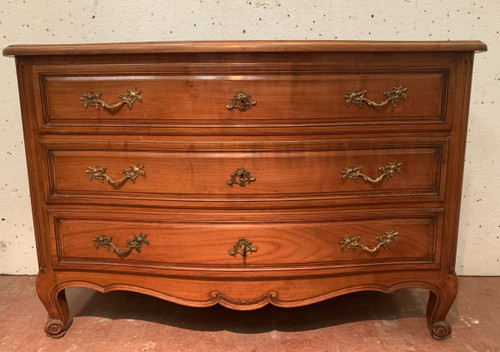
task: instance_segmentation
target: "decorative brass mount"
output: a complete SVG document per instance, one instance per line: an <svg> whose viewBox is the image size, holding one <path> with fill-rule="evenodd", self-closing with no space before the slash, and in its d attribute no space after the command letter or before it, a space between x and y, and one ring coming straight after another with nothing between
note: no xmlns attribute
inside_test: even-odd
<svg viewBox="0 0 500 352"><path fill-rule="evenodd" d="M129 246L121 251L112 241L113 236L108 236L104 234L101 234L93 237L94 244L96 249L100 247L104 247L108 252L112 248L115 253L120 257L124 257L128 255L133 249L140 253L142 244L149 245L149 241L146 239L147 235L141 232L133 236L135 237L126 241Z"/></svg>
<svg viewBox="0 0 500 352"><path fill-rule="evenodd" d="M141 176L145 177L145 173L142 169L145 167L139 164L135 165L131 165L129 169L123 169L122 172L125 176L117 180L113 180L110 176L106 174L107 167L97 167L99 166L89 167L86 171L89 176L89 181L92 181L92 179L96 179L103 183L105 178L112 187L117 188L121 186L125 183L127 179L130 179L132 183L135 183L137 177Z"/></svg>
<svg viewBox="0 0 500 352"><path fill-rule="evenodd" d="M239 185L240 187L244 187L246 182L250 183L255 181L256 179L255 177L251 176L249 171L248 171L243 168L239 168L230 176L230 180L226 181L227 184L232 187L235 183Z"/></svg>
<svg viewBox="0 0 500 352"><path fill-rule="evenodd" d="M116 113L121 109L122 105L126 104L130 110L132 108L132 104L136 101L142 102L142 97L140 96L141 90L134 88L135 89L130 89L126 92L128 93L117 95L122 100L114 105L110 105L100 99L101 92L96 93L90 92L85 94L80 98L83 102L84 109L88 107L88 106L92 106L99 110L101 105L111 113Z"/></svg>
<svg viewBox="0 0 500 352"><path fill-rule="evenodd" d="M390 102L395 108L396 103L401 99L406 100L407 98L406 92L408 88L398 87L393 87L393 91L384 92L384 95L388 98L380 104L366 98L365 97L367 90L363 90L359 92L356 90L352 91L348 91L344 97L346 98L346 104L348 107L352 103L362 107L363 102L367 103L370 106L381 107L386 105Z"/></svg>
<svg viewBox="0 0 500 352"><path fill-rule="evenodd" d="M389 182L391 180L393 175L397 173L401 174L401 162L394 161L396 162L388 162L387 166L383 166L378 168L382 173L378 178L374 179L366 175L361 172L363 166L351 166L346 168L341 171L343 181L349 178L355 181L355 182L359 182L358 176L367 182L373 183L377 183L381 181L385 176Z"/></svg>
<svg viewBox="0 0 500 352"><path fill-rule="evenodd" d="M232 98L231 103L230 105L227 105L228 110L233 110L231 109L236 108L241 111L245 111L251 107L251 106L256 104L257 102L252 100L250 95L242 91L238 91L234 97Z"/></svg>
<svg viewBox="0 0 500 352"><path fill-rule="evenodd" d="M229 250L229 255L234 256L238 254L242 256L243 258L243 265L247 265L246 264L247 253L252 253L257 251L256 247L252 246L252 241L250 241L242 237L234 244L233 249Z"/></svg>
<svg viewBox="0 0 500 352"><path fill-rule="evenodd" d="M341 245L341 250L343 251L347 248L351 249L356 252L357 247L361 247L362 251L366 252L370 255L375 255L379 252L380 248L388 249L388 246L393 242L398 242L398 237L397 239L398 232L391 231L386 233L382 236L378 236L379 243L373 248L369 248L359 242L360 236L351 237L353 236L349 235L348 237L344 238L339 242Z"/></svg>

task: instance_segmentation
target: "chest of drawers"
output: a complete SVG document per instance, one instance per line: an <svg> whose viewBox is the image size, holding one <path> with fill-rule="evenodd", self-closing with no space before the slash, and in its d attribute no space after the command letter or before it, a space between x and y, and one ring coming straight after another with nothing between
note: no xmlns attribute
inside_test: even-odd
<svg viewBox="0 0 500 352"><path fill-rule="evenodd" d="M39 266L36 290L50 317L44 329L49 336L62 337L70 323L64 289L78 285L102 291L131 290L189 306L204 307L219 304L238 310L256 309L270 303L282 307L297 307L362 289L389 292L410 286L430 290L426 319L434 338L443 338L451 332L445 318L458 290L454 268L473 53L487 48L482 42L190 42L123 44L13 46L3 52L16 58Z"/></svg>

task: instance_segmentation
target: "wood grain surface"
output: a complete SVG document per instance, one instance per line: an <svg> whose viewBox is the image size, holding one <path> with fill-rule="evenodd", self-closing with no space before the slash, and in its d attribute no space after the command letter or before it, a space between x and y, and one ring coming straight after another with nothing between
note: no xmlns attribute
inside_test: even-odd
<svg viewBox="0 0 500 352"><path fill-rule="evenodd" d="M328 68L318 67L306 72L293 71L293 66L280 65L280 71L269 72L270 68L263 72L262 67L236 66L226 72L218 72L221 67L213 67L213 72L208 71L205 66L191 65L186 67L169 67L173 72L162 74L113 70L114 75L104 72L97 74L96 68L88 67L89 72L71 76L56 76L44 75L42 96L47 107L45 121L62 124L86 119L90 125L104 122L122 124L127 122L178 123L237 123L246 124L271 122L282 123L299 120L303 122L340 121L365 121L373 123L395 120L414 122L417 118L421 120L442 120L442 105L447 79L446 72L407 72L381 73L368 70L364 73L354 72L328 72ZM142 103L136 102L131 109L124 107L117 113L91 107L84 108L80 97L89 92L100 92L102 100L111 105L121 100L117 97L133 87L141 90ZM401 86L407 88L408 99L377 108L367 106L347 105L345 96L349 90L367 91L366 97L379 103L386 99L384 93ZM249 94L257 103L246 111L228 110L227 106L239 90ZM153 65L150 71L163 69ZM186 71L190 74L179 74L174 71ZM307 91L307 99L303 96Z"/></svg>
<svg viewBox="0 0 500 352"><path fill-rule="evenodd" d="M237 200L243 202L252 198L309 197L371 197L384 194L394 196L439 195L440 187L442 156L442 145L418 145L414 146L398 140L399 146L389 147L355 148L322 150L320 145L311 146L312 150L298 151L234 151L230 149L220 151L172 150L134 151L131 145L128 150L115 151L58 149L49 151L50 196L114 198L131 197L155 199L159 198L184 200L188 199ZM138 164L144 166L145 177L139 177L134 184L129 181L118 187L113 187L106 182L102 183L97 180L89 181L87 169L94 166L106 167L109 175L116 180L124 176L122 170ZM401 173L397 173L389 180L385 177L376 183L365 182L361 177L356 181L343 178L341 171L352 166L362 166L364 173L374 179L384 173L378 169L396 161L401 163ZM244 186L226 184L239 167L246 169L256 180Z"/></svg>
<svg viewBox="0 0 500 352"><path fill-rule="evenodd" d="M172 53L185 52L189 53L206 52L242 52L246 53L257 52L341 52L422 52L429 51L433 52L450 51L484 51L488 48L484 43L477 41L388 41L281 41L203 41L181 42L112 43L96 44L70 44L36 45L11 45L3 50L3 56L15 55L19 56L28 55L91 55L145 53Z"/></svg>
<svg viewBox="0 0 500 352"><path fill-rule="evenodd" d="M16 55L16 59L39 267L37 292L50 317L44 331L51 337L61 337L71 323L64 289L75 286L91 287L100 291L129 290L196 307L218 304L241 310L255 309L270 303L288 308L317 302L341 294L363 290L391 291L405 287L420 287L430 290L426 319L434 338L445 338L452 330L444 321L458 290L454 271L473 57L474 51L487 49L482 42L276 42L194 42L78 45L14 46L4 49L4 55ZM84 107L80 97L86 92L102 92L101 98L111 105L130 88L141 88L144 100L113 114ZM352 89L367 90L367 98L380 102L388 90L400 85L408 87L407 99L382 107L346 105L344 95ZM100 166L115 180L132 164L144 165L146 176L116 187L88 178L87 167ZM126 248L135 233L147 233L150 243L124 257L94 246L93 236L107 234L119 248ZM371 248L377 245L379 236L396 230L399 240L371 257L360 249L341 251L339 242L348 235L360 236L360 242ZM375 184L341 178L344 167L363 166L362 172L376 179L384 166L393 161L401 162L401 173ZM257 103L245 112L227 110L226 106L238 89L247 91ZM244 266L241 257L227 253L241 236L251 240L258 251L249 255ZM244 187L226 185L232 173L242 166L257 179Z"/></svg>
<svg viewBox="0 0 500 352"><path fill-rule="evenodd" d="M191 223L187 217L183 222L164 221L155 223L120 219L107 220L105 216L98 220L63 218L56 218L56 238L59 260L67 265L73 261L108 262L128 266L139 263L143 265L163 263L168 266L175 264L197 266L195 265L244 268L242 256L230 256L228 253L241 236L251 241L258 251L247 256L246 267L261 266L285 266L346 264L373 263L433 263L437 227L437 219L435 215L426 217L416 217L369 219L358 219L354 221L305 221L301 222L245 223L210 223L213 219L208 218L206 223ZM96 249L92 240L94 236L104 234L113 237L113 242L122 249L128 246L127 241L140 232L146 234L150 245L143 245L140 253L134 250L124 258L119 258L116 254L101 247ZM376 238L390 231L398 232L398 242L394 242L374 255L364 252L359 247L356 251L349 249L342 251L339 242L344 238L350 236L361 236L360 242L373 249L379 242Z"/></svg>

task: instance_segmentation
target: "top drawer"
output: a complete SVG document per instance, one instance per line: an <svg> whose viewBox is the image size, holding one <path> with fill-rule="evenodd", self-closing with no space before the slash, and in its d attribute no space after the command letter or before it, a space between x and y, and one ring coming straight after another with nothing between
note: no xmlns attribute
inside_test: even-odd
<svg viewBox="0 0 500 352"><path fill-rule="evenodd" d="M381 70L365 68L356 70L316 65L314 67L289 64L283 65L254 66L248 65L153 65L134 67L121 67L104 70L102 66L92 65L63 68L55 66L34 66L35 79L39 81L38 98L41 102L38 113L43 128L82 127L104 128L111 126L149 128L209 128L222 130L244 128L247 133L258 128L266 128L266 133L272 132L271 127L279 128L345 126L364 126L377 125L383 129L400 129L405 126L429 124L434 126L445 123L445 105L449 71L442 69L407 69ZM127 93L136 88L136 100ZM236 96L241 91L248 95Z"/></svg>

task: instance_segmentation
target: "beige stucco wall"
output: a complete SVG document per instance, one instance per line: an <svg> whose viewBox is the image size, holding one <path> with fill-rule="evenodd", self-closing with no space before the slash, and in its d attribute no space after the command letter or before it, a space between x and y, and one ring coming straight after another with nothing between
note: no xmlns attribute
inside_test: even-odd
<svg viewBox="0 0 500 352"><path fill-rule="evenodd" d="M136 41L288 39L401 40L448 40L479 39L489 44L489 51L476 56L473 84L457 265L457 273L469 275L500 275L500 160L499 156L500 142L500 1L436 0L337 1L279 0L248 1L236 0L124 1L84 0L0 0L0 48L13 44L40 43L68 43ZM0 217L0 273L19 274L33 274L37 272L37 266L18 96L14 62L13 58L0 58Z"/></svg>

